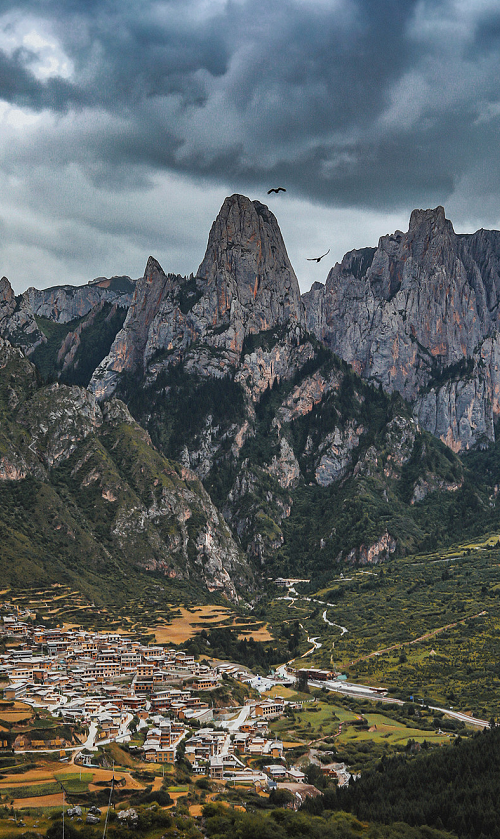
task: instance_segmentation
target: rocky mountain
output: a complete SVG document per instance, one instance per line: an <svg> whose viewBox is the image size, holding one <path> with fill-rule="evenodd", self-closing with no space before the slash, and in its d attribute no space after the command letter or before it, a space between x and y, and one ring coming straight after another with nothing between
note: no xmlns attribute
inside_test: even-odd
<svg viewBox="0 0 500 839"><path fill-rule="evenodd" d="M234 195L226 199L211 230L205 257L196 275L186 278L165 273L152 256L148 261L144 277L138 284L134 301L108 355L95 372L90 387L99 399L106 398L114 391L122 373L139 373L153 379L165 368L183 361L187 370L205 376L225 376L238 366L245 337L280 325L300 329L304 319L298 282L288 257L276 219L266 206L240 195Z"/></svg>
<svg viewBox="0 0 500 839"><path fill-rule="evenodd" d="M461 462L422 430L402 398L393 399L364 383L307 330L297 282L274 216L261 204L237 195L227 198L210 232L206 255L196 275L185 278L166 273L151 257L121 331L117 335L109 353L96 370L88 387L101 402L117 392L165 454L199 475L248 557L258 567L276 560L280 568L327 567L337 560L376 561L398 550L408 550L436 537L433 524L428 528L420 515L420 506L429 494L438 493L446 498L445 507L463 489L464 471ZM309 531L309 539L297 538L297 528Z"/></svg>
<svg viewBox="0 0 500 839"><path fill-rule="evenodd" d="M496 350L499 233L488 231L458 237L441 209L413 212L408 233L382 237L378 247L349 253L329 274L326 285L317 284L302 298L275 217L262 203L235 194L226 199L211 230L204 259L195 275L184 277L168 273L150 256L142 279L115 298L98 296L118 291L115 280L100 280L71 292L50 290L38 300L33 290L16 300L6 280L0 288L0 329L25 350L44 376L60 382L5 399L13 430L2 451L7 455L0 478L5 489L33 479L83 507L91 538L95 521L131 566L193 580L198 573L206 584L231 596L257 572L322 574L339 562L377 562L399 552L427 549L488 527L497 520L496 501L500 470L493 457L491 471L455 453L493 439L498 397ZM44 338L28 339L33 322ZM27 444L13 444L24 427ZM163 473L176 485L165 491Z"/></svg>
<svg viewBox="0 0 500 839"><path fill-rule="evenodd" d="M124 404L115 398L100 406L91 392L81 387L56 384L41 386L36 369L19 348L0 338L0 520L1 542L0 571L4 583L67 581L87 588L98 601L116 595L116 585L123 595L149 572L160 578L191 581L193 588L203 586L237 600L237 588L252 589L252 575L224 520L193 471L166 460L152 445L148 434L136 423ZM104 580L109 581L106 591L102 590Z"/></svg>
<svg viewBox="0 0 500 839"><path fill-rule="evenodd" d="M41 290L32 287L16 298L7 277L0 279L0 335L22 349L26 355L33 358L43 375L64 380L71 370L71 379L86 386L95 368L107 353L117 332L121 327L134 295L136 283L128 277L99 278L79 287L64 285Z"/></svg>
<svg viewBox="0 0 500 839"><path fill-rule="evenodd" d="M378 247L352 251L331 269L324 286L317 283L303 296L309 330L367 379L381 385L387 393L396 390L414 404L414 414L420 425L442 440L457 452L495 439L494 425L500 413L500 346L498 338L500 290L500 232L481 230L473 234L456 235L441 206L433 210L416 210L412 213L407 234L400 231L380 239Z"/></svg>

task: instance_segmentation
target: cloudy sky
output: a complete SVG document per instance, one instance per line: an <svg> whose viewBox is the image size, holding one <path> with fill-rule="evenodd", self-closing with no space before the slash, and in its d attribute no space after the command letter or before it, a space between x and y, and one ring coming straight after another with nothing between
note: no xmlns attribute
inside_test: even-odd
<svg viewBox="0 0 500 839"><path fill-rule="evenodd" d="M328 268L350 248L376 244L380 235L407 228L410 209L443 204L457 231L467 232L482 227L500 227L500 3L494 0L120 0L0 0L0 276L7 275L16 291L68 282L78 284L100 275L142 276L148 255L153 254L167 271L194 272L203 256L210 226L225 196L237 191L266 202L276 214L303 291L316 279L324 281ZM329 248L332 253L319 265L305 261ZM267 197L268 187L285 185L287 193Z"/></svg>

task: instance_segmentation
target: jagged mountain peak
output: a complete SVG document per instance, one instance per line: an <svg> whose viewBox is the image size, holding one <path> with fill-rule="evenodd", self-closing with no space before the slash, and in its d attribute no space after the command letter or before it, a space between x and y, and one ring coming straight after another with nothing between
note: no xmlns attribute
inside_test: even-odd
<svg viewBox="0 0 500 839"><path fill-rule="evenodd" d="M330 270L324 289L317 285L303 297L306 308L308 328L365 377L376 381L387 391L396 390L415 403L415 413L421 425L457 451L494 437L494 423L500 414L498 399L498 344L500 285L500 233L494 231L458 236L442 205L433 209L416 209L411 214L408 233L398 231L380 239L377 248L352 251Z"/></svg>
<svg viewBox="0 0 500 839"><path fill-rule="evenodd" d="M114 392L121 373L140 371L153 380L163 368L184 361L190 370L204 376L224 376L238 364L246 336L289 324L292 329L303 326L305 320L298 282L290 262L276 218L266 206L245 196L236 194L226 198L211 228L205 255L196 275L188 278L165 273L156 260L149 258L143 280L138 282L134 299L121 332L117 335L108 357L100 364L90 385L99 398L105 398Z"/></svg>
<svg viewBox="0 0 500 839"><path fill-rule="evenodd" d="M446 218L444 207L440 205L433 209L415 209L411 212L409 224L409 234L413 233L417 230L424 227L429 229L434 233L439 231L446 230L452 233L454 232L452 222Z"/></svg>
<svg viewBox="0 0 500 839"><path fill-rule="evenodd" d="M15 296L10 282L6 276L3 276L0 280L0 303L11 300Z"/></svg>
<svg viewBox="0 0 500 839"><path fill-rule="evenodd" d="M157 273L164 275L163 269L159 262L151 255L148 258L145 270L144 277L147 282L152 282L154 279Z"/></svg>
<svg viewBox="0 0 500 839"><path fill-rule="evenodd" d="M219 317L224 317L224 311L235 298L238 302L246 333L256 332L290 320L299 323L303 321L302 306L297 278L290 262L277 220L267 206L258 201L252 201L244 195L234 194L225 200L210 232L206 253L196 276L221 289L227 287L228 294L218 312Z"/></svg>

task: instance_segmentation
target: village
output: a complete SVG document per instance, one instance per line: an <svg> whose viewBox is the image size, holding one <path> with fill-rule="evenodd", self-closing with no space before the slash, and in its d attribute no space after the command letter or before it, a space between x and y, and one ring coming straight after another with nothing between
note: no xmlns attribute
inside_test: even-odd
<svg viewBox="0 0 500 839"><path fill-rule="evenodd" d="M0 656L0 677L3 681L3 700L26 703L36 711L42 710L67 726L78 727L80 734L77 744L61 736L40 740L34 732L8 736L0 730L0 753L53 753L61 760L92 767L99 748L113 742L126 744L131 753L152 765L174 764L180 747L194 775L225 783L252 786L258 790L289 789L298 805L309 795L320 794L307 780L300 766L290 765L286 758L287 743L270 732L270 723L301 707L301 703L280 696L277 690L294 684L296 676L290 667L264 678L234 663L216 660L201 662L185 651L158 645L144 645L126 635L88 631L77 628L50 628L34 623L16 609L10 611L7 604L0 627L0 637L9 638L9 644ZM211 700L211 693L233 680L254 689L241 706L216 707ZM328 767L340 785L349 783L350 774L343 763ZM141 743L133 746L139 733Z"/></svg>

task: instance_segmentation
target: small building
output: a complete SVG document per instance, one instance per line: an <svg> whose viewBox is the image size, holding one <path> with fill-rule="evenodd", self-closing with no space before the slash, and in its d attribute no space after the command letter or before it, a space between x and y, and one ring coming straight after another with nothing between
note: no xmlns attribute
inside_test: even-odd
<svg viewBox="0 0 500 839"><path fill-rule="evenodd" d="M255 705L255 716L261 716L267 719L272 718L276 718L280 716L284 713L284 700L277 700L267 699L262 702Z"/></svg>

